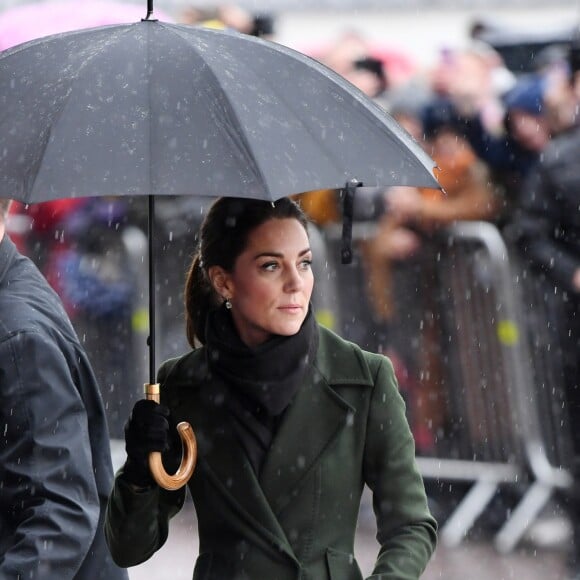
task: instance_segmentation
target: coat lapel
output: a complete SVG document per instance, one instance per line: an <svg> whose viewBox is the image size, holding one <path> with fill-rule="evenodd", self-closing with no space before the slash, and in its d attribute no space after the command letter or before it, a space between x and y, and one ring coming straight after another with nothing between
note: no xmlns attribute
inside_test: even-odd
<svg viewBox="0 0 580 580"><path fill-rule="evenodd" d="M318 370L314 369L311 376L305 380L288 410L273 441L265 461L260 477L260 483L267 499L276 515L288 504L301 481L309 475L325 451L335 440L346 425L352 408L333 391Z"/></svg>
<svg viewBox="0 0 580 580"><path fill-rule="evenodd" d="M373 381L359 351L327 329L319 326L319 346L315 364L304 381L286 415L272 444L260 476L260 482L265 496L277 515L292 499L300 484L312 471L328 448L334 443L351 418L355 410L340 396L336 388L342 385L372 386Z"/></svg>

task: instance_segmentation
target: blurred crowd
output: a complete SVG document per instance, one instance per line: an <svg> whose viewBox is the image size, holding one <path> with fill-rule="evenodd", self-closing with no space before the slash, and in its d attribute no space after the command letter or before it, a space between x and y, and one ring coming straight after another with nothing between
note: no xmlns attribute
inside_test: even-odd
<svg viewBox="0 0 580 580"><path fill-rule="evenodd" d="M437 265L430 251L441 249L441 238L448 226L459 221L485 221L496 226L526 268L544 280L561 301L554 310L564 357L564 380L568 393L578 390L580 251L580 190L573 187L580 183L580 139L569 138L578 131L580 48L571 37L569 44L549 43L539 52L529 52L519 68L508 68L500 52L485 40L486 23L473 22L469 46L441 48L434 65L426 70L396 51L386 52L357 30L347 30L312 55L347 80L396 119L433 158L442 191L409 187L361 188L355 199L355 220L369 226L367 234L356 241L358 260L349 274L357 288L345 291L343 306L355 312L337 330L370 349L388 353L396 365L402 388L409 387L408 402L420 453L429 453L445 424L442 387L437 381L437 356L413 349L415 329L435 307L428 292ZM85 336L99 324L110 324L106 348L102 342L92 350L108 362L100 366L102 383L114 391L131 373L131 369L120 372L119 362L130 358L114 355L127 346L109 340L121 332L120 327L131 328L136 288L118 233L135 224L146 230L143 202L104 199L55 202L26 208L15 204L12 228L22 246L36 257L50 281L64 298L74 321L84 320ZM159 301L163 314L161 333L166 332L161 359L186 347L182 323L182 306L174 294L196 243L197 230L204 208L202 202L186 199L160 200L158 222ZM228 29L276 41L275 15L254 14L235 5L225 4L209 10L191 6L176 17L179 22ZM341 192L334 190L304 193L299 198L314 222L323 230L341 222Z"/></svg>

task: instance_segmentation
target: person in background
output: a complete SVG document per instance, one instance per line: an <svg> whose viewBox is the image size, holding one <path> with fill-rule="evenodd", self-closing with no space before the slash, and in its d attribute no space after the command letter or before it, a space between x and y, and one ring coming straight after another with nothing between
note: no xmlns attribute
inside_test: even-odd
<svg viewBox="0 0 580 580"><path fill-rule="evenodd" d="M103 527L104 511L113 476L106 419L99 389L89 362L58 297L31 261L19 253L6 233L9 200L0 199L0 423L3 427L0 450L0 578L12 579L63 580L127 580L127 574L113 563L104 540Z"/></svg>
<svg viewBox="0 0 580 580"><path fill-rule="evenodd" d="M546 113L545 97L550 80L547 76L539 74L534 74L527 76L521 77L516 83L503 97L505 112L504 122L508 139L512 139L519 147L519 151L512 151L511 160L515 166L520 180L524 179L531 167L536 163L551 137L551 129L548 117ZM519 190L518 183L515 187Z"/></svg>
<svg viewBox="0 0 580 580"><path fill-rule="evenodd" d="M341 31L338 35L332 42L316 55L317 60L318 60L340 75L346 77L352 71L353 63L358 60L366 58L371 52L371 46L369 41L363 33L355 29L348 28Z"/></svg>
<svg viewBox="0 0 580 580"><path fill-rule="evenodd" d="M464 133L477 154L489 167L492 180L496 189L501 197L503 206L498 226L502 228L509 223L523 183L531 169L536 164L552 135L552 125L549 119L545 99L549 86L553 81L548 74L535 73L519 77L514 86L500 97L504 111L502 123L504 129L496 134L486 131L478 116L461 118Z"/></svg>
<svg viewBox="0 0 580 580"><path fill-rule="evenodd" d="M389 87L384 65L382 60L366 54L364 57L357 58L351 63L351 67L345 74L345 78L360 89L366 95L372 99L382 99Z"/></svg>
<svg viewBox="0 0 580 580"><path fill-rule="evenodd" d="M165 459L171 463L177 452L173 427L177 420L191 423L198 440L198 464L188 485L197 513L201 551L193 575L208 580L306 577L320 579L362 577L353 553L354 540L363 486L367 483L373 494L380 549L371 578L419 579L436 544L436 524L428 509L423 483L414 458L414 444L391 363L386 357L366 352L316 323L310 303L314 280L306 216L296 203L285 197L275 202L222 197L211 206L202 223L198 250L191 265L186 284L187 337L194 350L164 363L160 369L161 405L145 400L136 403L126 428L127 461L117 475L107 511L106 536L116 562L129 568L148 559L166 543L169 519L184 505L185 489L170 492L159 488L150 474L147 459L151 451L165 451Z"/></svg>
<svg viewBox="0 0 580 580"><path fill-rule="evenodd" d="M578 162L580 150L580 46L573 44L569 56L569 74L567 82L554 84L546 96L549 117L557 134L545 148L542 156L530 173L522 188L517 210L512 221L510 234L516 241L524 264L547 286L546 305L551 311L550 326L555 329L555 343L559 348L554 349L553 358L561 353L562 359L561 378L571 430L573 450L575 459L572 469L574 482L565 500L572 523L573 539L570 554L570 571L572 579L580 579L580 431L577 427L580 420L580 169Z"/></svg>

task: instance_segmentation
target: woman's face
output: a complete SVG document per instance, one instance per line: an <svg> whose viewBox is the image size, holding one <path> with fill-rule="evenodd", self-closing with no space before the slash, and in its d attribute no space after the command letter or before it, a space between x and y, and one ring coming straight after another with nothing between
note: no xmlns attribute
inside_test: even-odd
<svg viewBox="0 0 580 580"><path fill-rule="evenodd" d="M222 272L223 280L222 296L230 298L234 323L243 342L249 346L256 346L264 342L273 335L291 336L298 332L308 312L314 281L311 266L312 255L307 234L301 223L295 219L270 219L254 230L249 237L247 247L237 259L231 273Z"/></svg>

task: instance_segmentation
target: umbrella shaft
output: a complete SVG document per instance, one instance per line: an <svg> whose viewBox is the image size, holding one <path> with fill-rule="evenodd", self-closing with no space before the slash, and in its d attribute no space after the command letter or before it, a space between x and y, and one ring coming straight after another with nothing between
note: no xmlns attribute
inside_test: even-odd
<svg viewBox="0 0 580 580"><path fill-rule="evenodd" d="M155 287L156 283L155 278L154 239L154 216L155 206L154 195L148 195L148 242L149 248L148 255L149 277L149 335L148 339L149 353L149 382L154 384L156 375L155 352Z"/></svg>

